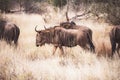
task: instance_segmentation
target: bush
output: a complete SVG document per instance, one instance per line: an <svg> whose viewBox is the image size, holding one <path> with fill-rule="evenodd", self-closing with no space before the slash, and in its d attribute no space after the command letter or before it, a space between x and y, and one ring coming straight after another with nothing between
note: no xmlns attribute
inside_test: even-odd
<svg viewBox="0 0 120 80"><path fill-rule="evenodd" d="M106 20L106 22L116 25L119 25L120 23L120 7L119 3L120 5L120 0L90 0L92 1L86 0L75 0L74 3L76 7L74 8L77 9L79 11L81 8L84 8L85 11L90 11L93 15L99 17L97 18L101 17L102 14L103 16L102 17ZM81 6L82 4L82 7Z"/></svg>

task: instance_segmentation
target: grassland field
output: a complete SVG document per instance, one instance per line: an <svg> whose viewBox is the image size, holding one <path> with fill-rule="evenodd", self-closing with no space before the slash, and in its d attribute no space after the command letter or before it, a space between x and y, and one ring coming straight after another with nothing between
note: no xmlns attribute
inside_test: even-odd
<svg viewBox="0 0 120 80"><path fill-rule="evenodd" d="M36 47L35 44L36 33L35 30L35 26L38 25L37 29L41 30L44 29L44 25L48 28L58 24L63 21L66 21L65 15L62 13L58 13L52 12L47 15L29 14L21 13L23 14L3 14L3 17L12 22L16 24L20 29L20 35L17 49L16 49L12 46L7 45L5 41L0 41L0 80L120 80L120 60L117 55L114 55L114 58L110 60L109 56L111 53L111 47L109 37L109 33L112 27L111 25L101 20L95 20L89 19L79 20L75 20L76 24L79 25L83 25L89 27L93 32L93 42L95 46L96 51L95 55L91 52L83 50L80 46L76 46L72 48L64 47L64 49L66 56L64 57L60 57L59 54L60 52L58 48L57 52L53 56L52 53L53 46L54 45L50 44L51 45L45 44L45 46L40 47ZM76 13L72 13L68 15L71 17ZM47 21L46 24L43 19L44 17Z"/></svg>

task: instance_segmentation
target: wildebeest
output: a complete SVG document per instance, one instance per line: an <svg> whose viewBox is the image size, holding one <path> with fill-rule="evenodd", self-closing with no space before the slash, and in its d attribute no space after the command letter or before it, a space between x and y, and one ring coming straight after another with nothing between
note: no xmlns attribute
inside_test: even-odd
<svg viewBox="0 0 120 80"><path fill-rule="evenodd" d="M116 49L119 56L120 57L119 51L120 47L120 26L114 26L111 31L109 35L110 35L110 39L112 51L112 57L115 52ZM118 46L116 45L118 44ZM117 49L116 47L117 46Z"/></svg>
<svg viewBox="0 0 120 80"><path fill-rule="evenodd" d="M0 41L2 39L6 41L7 43L11 45L12 41L14 41L14 43L17 47L17 44L20 32L19 28L14 24L13 23L2 20L0 22Z"/></svg>
<svg viewBox="0 0 120 80"><path fill-rule="evenodd" d="M88 33L87 33L83 31L81 31L77 29L66 29L62 27L57 26L57 27L47 29L43 30L37 31L35 27L35 31L37 32L36 39L36 45L37 47L40 46L44 45L46 43L50 44L51 43L53 44L55 48L53 52L53 54L54 54L57 48L58 46L62 52L63 53L64 53L63 50L62 46L71 47L78 45L85 49L87 48L87 44L88 46L89 44L91 51L94 51L94 46Z"/></svg>

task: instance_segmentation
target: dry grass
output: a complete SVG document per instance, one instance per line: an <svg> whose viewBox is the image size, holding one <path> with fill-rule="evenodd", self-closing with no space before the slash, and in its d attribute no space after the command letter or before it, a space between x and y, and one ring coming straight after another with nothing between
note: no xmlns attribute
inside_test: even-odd
<svg viewBox="0 0 120 80"><path fill-rule="evenodd" d="M66 55L65 57L59 57L59 50L57 50L57 52L53 57L52 52L53 46L51 45L46 45L42 47L37 48L35 45L35 33L34 29L36 25L40 25L38 29L44 29L43 26L44 25L52 26L53 25L60 22L61 17L57 19L59 21L55 23L54 24L55 19L56 21L55 14L59 14L57 13L53 13L55 17L52 17L53 21L49 21L52 23L49 23L45 24L44 20L43 20L41 15L37 15L17 14L8 14L3 16L16 24L20 27L21 32L19 40L19 45L17 49L8 45L3 41L0 41L0 79L3 80L119 80L120 78L120 61L118 57L116 56L111 60L110 58L101 56L101 57L96 56L99 55L103 54L107 55L110 54L110 43L109 39L108 34L111 28L108 24L95 22L91 20L84 20L80 21L76 21L76 23L81 25L85 25L89 27L93 30L93 41L96 47L96 54L90 53L92 52L82 50L79 46L71 48L64 48Z"/></svg>

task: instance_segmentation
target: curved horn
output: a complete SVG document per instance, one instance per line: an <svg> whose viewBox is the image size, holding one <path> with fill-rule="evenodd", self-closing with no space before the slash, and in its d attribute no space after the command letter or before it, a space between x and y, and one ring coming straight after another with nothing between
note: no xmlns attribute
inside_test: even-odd
<svg viewBox="0 0 120 80"><path fill-rule="evenodd" d="M37 25L35 28L36 33L37 32L40 32L38 31L37 31L36 27L37 29Z"/></svg>
<svg viewBox="0 0 120 80"><path fill-rule="evenodd" d="M47 29L45 25L44 24L44 28Z"/></svg>

